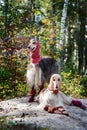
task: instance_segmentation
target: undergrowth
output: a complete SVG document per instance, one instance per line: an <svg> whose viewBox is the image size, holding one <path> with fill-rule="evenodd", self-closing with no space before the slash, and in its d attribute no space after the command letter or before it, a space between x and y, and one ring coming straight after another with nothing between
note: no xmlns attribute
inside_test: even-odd
<svg viewBox="0 0 87 130"><path fill-rule="evenodd" d="M72 96L76 98L86 98L87 96L87 76L82 76L77 74L73 74L73 73L69 71L70 72L64 72L66 71L62 72L61 73L63 82L61 90L66 94Z"/></svg>
<svg viewBox="0 0 87 130"><path fill-rule="evenodd" d="M15 72L17 73L13 76L11 72L9 71L11 70L6 70L8 69L0 71L0 98L1 100L17 97L21 96L25 96L28 95L29 91L29 87L27 87L25 74L26 72L27 71L22 72L21 69L19 74L19 72ZM76 98L87 98L87 76L83 76L76 74L74 74L70 71L66 72L68 71L63 71L62 73L61 71L62 81L63 81L61 89L66 95L68 95L72 96Z"/></svg>

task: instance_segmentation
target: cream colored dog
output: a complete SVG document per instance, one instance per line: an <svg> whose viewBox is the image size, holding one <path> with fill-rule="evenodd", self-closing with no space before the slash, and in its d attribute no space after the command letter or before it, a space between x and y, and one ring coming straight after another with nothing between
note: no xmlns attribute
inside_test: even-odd
<svg viewBox="0 0 87 130"><path fill-rule="evenodd" d="M65 109L65 104L68 105L74 105L81 108L82 109L86 110L87 108L86 106L82 104L82 102L75 99L73 97L67 96L62 92L60 90L62 84L62 80L60 75L58 74L53 74L51 77L50 82L47 89L44 90L40 92L38 99L39 99L39 103L40 103L38 107L36 108L40 109L45 110L51 113L61 114L68 115L67 111L65 110L66 108Z"/></svg>
<svg viewBox="0 0 87 130"><path fill-rule="evenodd" d="M40 103L38 107L38 108L42 109L46 108L44 107L48 105L50 106L57 107L61 106L64 107L64 104L70 105L72 101L72 97L69 97L67 96L62 92L60 90L62 84L62 80L60 75L58 74L53 74L51 77L50 82L47 89L42 91L41 92L39 96L39 103Z"/></svg>

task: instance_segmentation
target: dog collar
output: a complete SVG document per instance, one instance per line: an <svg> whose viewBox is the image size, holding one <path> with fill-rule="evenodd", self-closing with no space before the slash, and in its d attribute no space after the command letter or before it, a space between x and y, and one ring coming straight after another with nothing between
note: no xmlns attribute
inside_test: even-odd
<svg viewBox="0 0 87 130"><path fill-rule="evenodd" d="M54 90L53 92L54 94L58 94L59 91L58 90Z"/></svg>
<svg viewBox="0 0 87 130"><path fill-rule="evenodd" d="M58 94L59 90L54 90L50 88L47 89L52 92L54 93L52 94Z"/></svg>

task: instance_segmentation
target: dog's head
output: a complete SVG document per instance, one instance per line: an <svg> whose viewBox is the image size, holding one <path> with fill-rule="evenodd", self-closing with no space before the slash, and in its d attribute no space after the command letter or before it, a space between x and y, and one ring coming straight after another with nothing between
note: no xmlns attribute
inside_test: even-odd
<svg viewBox="0 0 87 130"><path fill-rule="evenodd" d="M57 91L59 91L62 84L62 80L60 75L58 74L53 74L50 79L50 83L48 87L49 89L50 90L54 92L55 94L59 92Z"/></svg>
<svg viewBox="0 0 87 130"><path fill-rule="evenodd" d="M29 44L28 47L29 51L31 52L35 51L37 46L36 41L35 39L31 39Z"/></svg>

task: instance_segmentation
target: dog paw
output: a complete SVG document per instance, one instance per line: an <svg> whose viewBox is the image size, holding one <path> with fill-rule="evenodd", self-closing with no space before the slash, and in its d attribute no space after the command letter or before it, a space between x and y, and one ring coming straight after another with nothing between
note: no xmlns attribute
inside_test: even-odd
<svg viewBox="0 0 87 130"><path fill-rule="evenodd" d="M30 96L28 100L28 102L33 102L34 101L34 97L32 96Z"/></svg>
<svg viewBox="0 0 87 130"><path fill-rule="evenodd" d="M65 109L61 106L60 106L55 109L57 110L54 110L54 113L57 114L62 114L68 116L69 116L69 115Z"/></svg>

